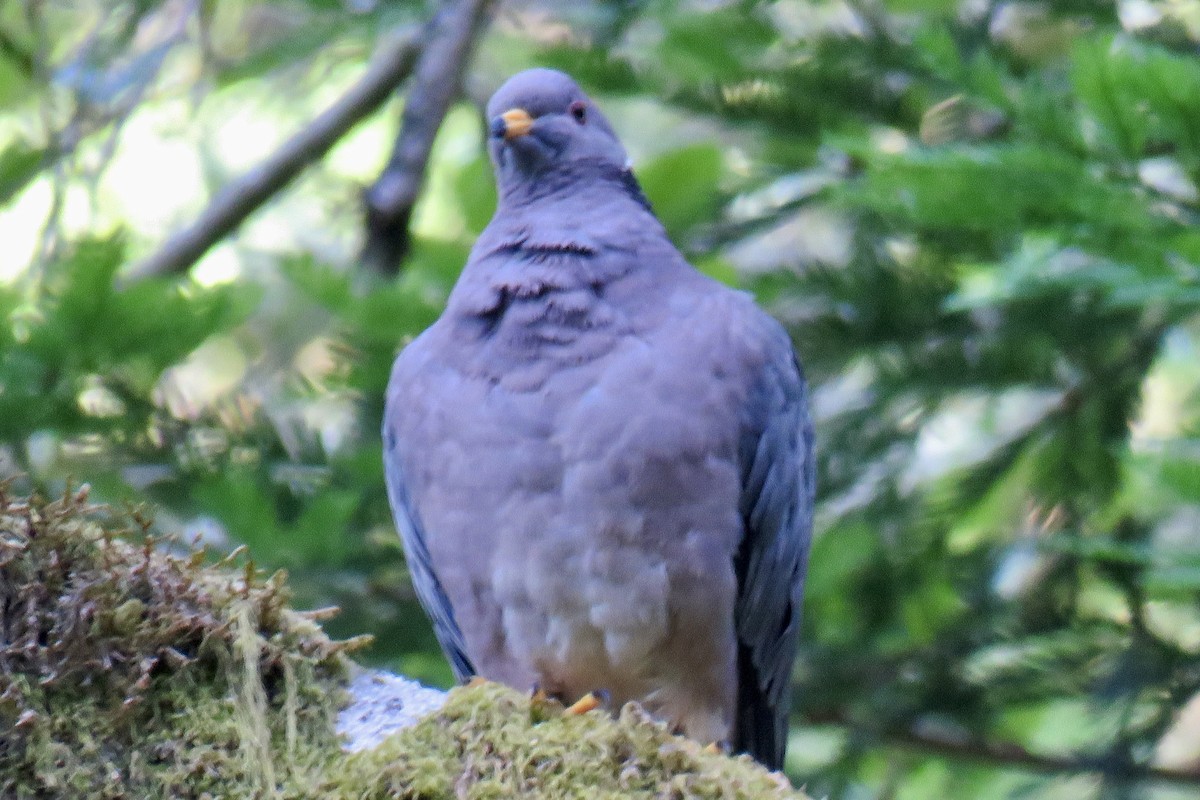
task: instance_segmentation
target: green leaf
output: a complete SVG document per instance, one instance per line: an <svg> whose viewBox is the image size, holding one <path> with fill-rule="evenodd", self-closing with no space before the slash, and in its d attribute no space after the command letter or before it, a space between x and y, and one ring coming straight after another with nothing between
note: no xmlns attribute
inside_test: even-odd
<svg viewBox="0 0 1200 800"><path fill-rule="evenodd" d="M956 592L956 588L950 581L930 575L905 595L901 608L901 615L908 633L915 642L927 645L932 643L940 633L954 624L960 614L967 610L966 605Z"/></svg>
<svg viewBox="0 0 1200 800"><path fill-rule="evenodd" d="M807 591L810 597L819 598L838 594L874 560L878 549L878 543L873 532L866 525L855 525L839 530L836 538L820 537L814 542L810 569L807 580Z"/></svg>
<svg viewBox="0 0 1200 800"><path fill-rule="evenodd" d="M1193 598L1200 589L1200 565L1190 565L1168 566L1152 570L1146 580L1146 587L1152 596L1159 598Z"/></svg>
<svg viewBox="0 0 1200 800"><path fill-rule="evenodd" d="M1109 537L1092 535L1085 536L1069 535L1056 535L1041 543L1041 548L1051 552L1069 553L1083 559L1123 564L1142 565L1153 563L1155 555L1145 544L1121 541Z"/></svg>
<svg viewBox="0 0 1200 800"><path fill-rule="evenodd" d="M280 266L282 274L301 292L314 302L335 313L345 313L354 304L354 299L349 276L309 256L300 256L284 260Z"/></svg>
<svg viewBox="0 0 1200 800"><path fill-rule="evenodd" d="M1112 38L1100 37L1080 42L1073 51L1072 81L1080 98L1099 123L1102 131L1121 154L1128 158L1141 157L1151 139L1173 141L1191 151L1193 158L1200 153L1200 67L1193 55L1181 55L1118 35Z"/></svg>
<svg viewBox="0 0 1200 800"><path fill-rule="evenodd" d="M667 70L701 81L718 76L722 78L741 77L760 57L776 36L771 25L746 8L720 7L701 14L672 14L663 19L665 30L659 49L659 56Z"/></svg>
<svg viewBox="0 0 1200 800"><path fill-rule="evenodd" d="M1117 236L1146 238L1165 226L1149 214L1143 199L1118 182L1099 180L1084 163L1062 152L1029 144L926 149L915 148L900 155L867 153L871 162L862 182L848 186L841 196L852 206L871 208L895 223L931 232L958 231L992 239L1040 229L1055 232L1072 228L1106 243Z"/></svg>
<svg viewBox="0 0 1200 800"><path fill-rule="evenodd" d="M1126 59L1119 50L1119 41L1105 37L1080 41L1073 51L1071 78L1077 95L1099 124L1109 143L1120 155L1133 159L1142 153L1149 130L1147 115L1128 91L1128 84L1123 81L1122 74L1128 65Z"/></svg>
<svg viewBox="0 0 1200 800"><path fill-rule="evenodd" d="M640 81L632 66L622 56L604 48L563 44L556 44L539 51L540 59L545 66L568 72L582 86L588 89L590 94L619 94L632 92L640 88Z"/></svg>
<svg viewBox="0 0 1200 800"><path fill-rule="evenodd" d="M455 185L458 206L462 214L468 230L475 235L481 233L491 219L496 207L496 191L490 163L486 157L480 157L466 165L456 176Z"/></svg>
<svg viewBox="0 0 1200 800"><path fill-rule="evenodd" d="M16 141L9 144L0 154L0 206L8 202L37 176L45 165L48 154L47 149L35 147L23 141Z"/></svg>
<svg viewBox="0 0 1200 800"><path fill-rule="evenodd" d="M191 496L201 510L221 520L238 540L250 547L252 554L268 553L279 537L279 522L274 504L261 485L258 473L245 468L232 468L196 481L191 490Z"/></svg>
<svg viewBox="0 0 1200 800"><path fill-rule="evenodd" d="M718 205L719 197L717 185L721 176L722 160L720 151L714 145L698 144L675 150L637 169L637 176L658 217L670 233L677 236L690 226L710 217Z"/></svg>

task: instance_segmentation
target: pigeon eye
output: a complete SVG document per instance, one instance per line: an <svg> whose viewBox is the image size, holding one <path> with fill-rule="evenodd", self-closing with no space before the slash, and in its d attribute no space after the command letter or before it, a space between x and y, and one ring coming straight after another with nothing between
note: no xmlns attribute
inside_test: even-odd
<svg viewBox="0 0 1200 800"><path fill-rule="evenodd" d="M582 101L575 101L570 104L568 111L579 124L583 124L586 122L587 114L586 104Z"/></svg>

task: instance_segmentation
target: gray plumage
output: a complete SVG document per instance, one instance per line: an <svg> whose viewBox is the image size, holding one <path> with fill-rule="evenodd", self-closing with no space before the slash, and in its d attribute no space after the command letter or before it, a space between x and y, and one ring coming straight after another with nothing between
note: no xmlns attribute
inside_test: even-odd
<svg viewBox="0 0 1200 800"><path fill-rule="evenodd" d="M534 684L570 700L597 688L610 692L616 705L634 699L695 740L724 742L772 767L781 766L786 742L789 679L796 644L813 506L812 435L804 380L785 331L746 296L699 274L672 246L627 168L625 152L602 114L566 74L533 69L509 80L488 104L500 205L473 251L440 319L402 351L392 371L383 428L388 492L418 594L458 678L479 674L526 690Z"/></svg>

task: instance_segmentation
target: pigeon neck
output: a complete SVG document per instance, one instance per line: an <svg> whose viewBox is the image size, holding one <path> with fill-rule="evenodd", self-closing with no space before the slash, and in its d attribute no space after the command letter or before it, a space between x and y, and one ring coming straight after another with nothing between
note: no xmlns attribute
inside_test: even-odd
<svg viewBox="0 0 1200 800"><path fill-rule="evenodd" d="M594 207L597 196L611 198L614 192L631 200L648 212L652 209L631 169L619 167L608 162L581 160L542 171L533 176L522 176L518 179L504 182L500 189L499 204L503 210L518 210L550 203L566 206L577 205L583 208Z"/></svg>

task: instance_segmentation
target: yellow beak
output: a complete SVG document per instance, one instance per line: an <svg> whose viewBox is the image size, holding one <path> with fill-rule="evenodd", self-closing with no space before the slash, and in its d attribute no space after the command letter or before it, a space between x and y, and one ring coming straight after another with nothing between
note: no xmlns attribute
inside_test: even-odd
<svg viewBox="0 0 1200 800"><path fill-rule="evenodd" d="M529 133L533 125L533 120L526 110L515 108L505 112L499 116L504 124L502 136L506 141Z"/></svg>

